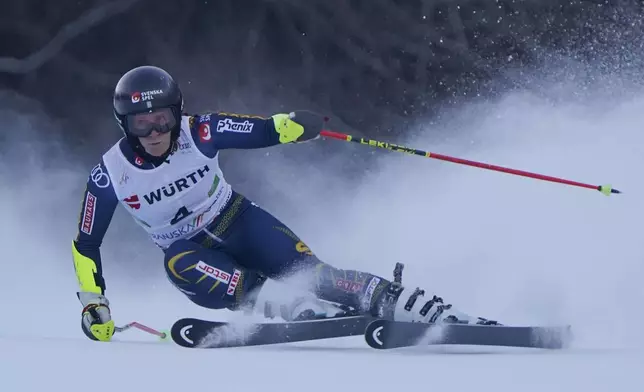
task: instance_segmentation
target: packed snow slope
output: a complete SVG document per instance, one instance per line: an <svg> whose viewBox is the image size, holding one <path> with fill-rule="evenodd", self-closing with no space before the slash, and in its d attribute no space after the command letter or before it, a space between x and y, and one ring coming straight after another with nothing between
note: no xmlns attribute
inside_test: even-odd
<svg viewBox="0 0 644 392"><path fill-rule="evenodd" d="M404 144L417 148L597 184L610 183L625 193L607 197L598 192L385 151L359 182L345 178L343 165L355 164L353 153L369 147L329 140L252 152L235 152L255 176L270 175L279 195L263 198L258 190L256 201L286 221L323 259L339 267L358 268L389 277L396 261L406 263L404 283L433 291L464 310L511 324L573 324L577 339L571 349L555 352L463 347L403 350L383 353L369 349L359 337L258 348L210 350L186 350L133 330L116 336L114 343L90 343L80 331L80 312L70 251L84 182L90 167L59 156L56 141L35 137L37 121L3 109L3 124L10 124L24 137L3 150L1 199L3 267L0 284L0 391L117 391L121 390L178 391L225 389L240 391L327 391L335 388L383 392L392 388L440 390L567 391L635 390L644 387L643 283L644 141L644 93L606 91L600 83L591 94L579 99L567 89L547 97L524 92L510 93L498 101L472 105L447 114L438 125L423 121ZM117 325L134 320L159 328L168 328L175 318L189 316L228 319L231 313L200 310L169 285L163 274L162 256L120 209L102 247L108 295ZM322 143L336 143L333 148L347 153L339 162L300 161L293 166L293 151L311 149Z"/></svg>

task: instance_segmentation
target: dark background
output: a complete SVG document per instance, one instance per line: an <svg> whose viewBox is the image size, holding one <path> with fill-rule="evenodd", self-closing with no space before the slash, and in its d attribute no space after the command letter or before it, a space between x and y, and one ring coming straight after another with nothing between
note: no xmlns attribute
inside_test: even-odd
<svg viewBox="0 0 644 392"><path fill-rule="evenodd" d="M395 141L420 116L436 116L441 109L473 99L488 98L513 88L525 87L525 74L559 58L567 58L605 68L607 72L639 71L643 12L639 1L530 0L198 0L168 1L138 0L89 1L83 0L3 0L0 13L0 93L25 111L36 105L61 125L53 132L63 132L59 136L89 150L106 148L105 140L114 141L116 126L111 123L111 91L120 75L134 66L153 63L170 71L183 86L188 113L209 110L233 111L269 115L279 111L309 108L330 114L345 131Z"/></svg>

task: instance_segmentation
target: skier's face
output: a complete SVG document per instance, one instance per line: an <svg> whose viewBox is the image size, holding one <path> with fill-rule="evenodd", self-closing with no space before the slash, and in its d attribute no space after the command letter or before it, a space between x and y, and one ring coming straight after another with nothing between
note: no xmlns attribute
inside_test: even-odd
<svg viewBox="0 0 644 392"><path fill-rule="evenodd" d="M141 144L145 149L148 154L155 156L161 156L169 149L171 141L171 135L170 131L173 121L172 113L168 110L162 110L149 113L141 113L134 116L129 119L130 130L135 134L148 134L145 136L139 136L139 140Z"/></svg>

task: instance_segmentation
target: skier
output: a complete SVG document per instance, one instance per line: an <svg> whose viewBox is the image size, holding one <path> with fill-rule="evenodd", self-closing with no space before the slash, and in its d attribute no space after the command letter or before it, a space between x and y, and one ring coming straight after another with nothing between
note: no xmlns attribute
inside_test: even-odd
<svg viewBox="0 0 644 392"><path fill-rule="evenodd" d="M225 149L252 149L313 140L318 138L326 119L309 111L276 114L268 118L228 113L184 114L183 96L179 86L167 72L157 67L141 66L126 72L116 85L113 98L114 113L124 136L103 155L101 161L91 169L84 194L78 225L78 233L72 244L73 261L79 284L78 298L82 304L81 319L82 331L92 340L109 341L114 332L99 248L119 202L164 253L164 264L168 279L194 303L205 308L258 311L269 317L280 317L287 321L352 314L367 314L407 321L495 323L460 313L437 297L420 290L405 290L400 281L400 267L393 281L366 272L339 269L319 260L305 243L282 222L231 188L218 165L218 151Z"/></svg>

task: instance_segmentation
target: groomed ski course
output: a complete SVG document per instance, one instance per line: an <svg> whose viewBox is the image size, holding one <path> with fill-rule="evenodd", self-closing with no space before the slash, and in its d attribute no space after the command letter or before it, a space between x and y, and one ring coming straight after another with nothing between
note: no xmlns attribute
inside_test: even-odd
<svg viewBox="0 0 644 392"><path fill-rule="evenodd" d="M524 350L460 347L398 350L384 353L368 348L358 336L322 342L297 343L275 346L209 350L190 350L167 344L140 342L114 342L110 344L94 344L80 339L14 338L0 338L2 382L11 391L36 391L51 386L67 390L81 391L81 385L93 385L92 391L137 390L173 391L203 388L205 383L212 383L212 387L242 391L263 390L326 392L333 386L359 390L386 391L396 388L409 391L424 388L449 391L450 385L458 390L532 391L557 390L597 391L619 390L642 384L644 353L640 350L573 349L560 352L536 352ZM106 379L97 382L101 374Z"/></svg>

